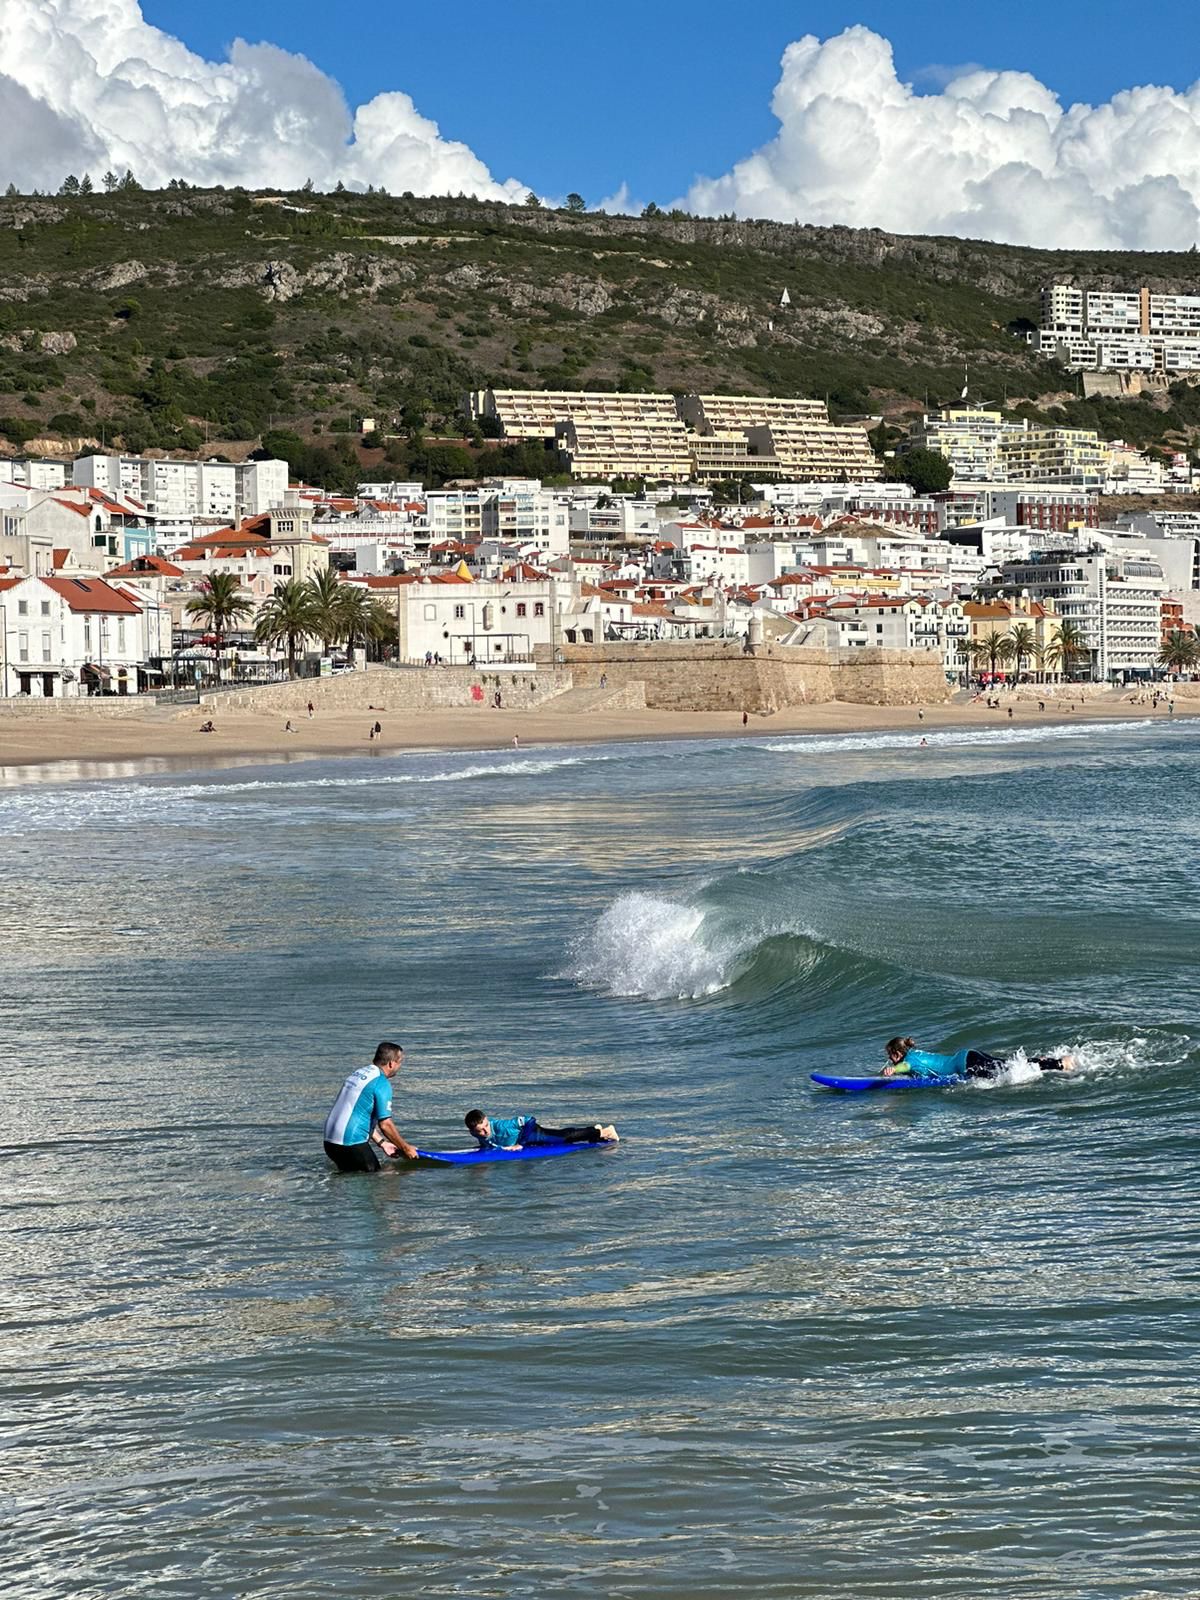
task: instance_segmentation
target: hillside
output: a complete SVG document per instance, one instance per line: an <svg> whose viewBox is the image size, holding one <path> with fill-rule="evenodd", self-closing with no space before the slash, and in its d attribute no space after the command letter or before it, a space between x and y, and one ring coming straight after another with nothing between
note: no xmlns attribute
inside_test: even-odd
<svg viewBox="0 0 1200 1600"><path fill-rule="evenodd" d="M901 421L925 403L958 398L967 366L973 396L1117 433L1136 443L1191 444L1200 434L1200 390L1181 385L1156 400L1072 402L1078 381L1032 355L1019 335L1036 317L1039 285L1054 278L1113 288L1143 282L1175 292L1196 289L1197 256L1036 251L969 241L900 237L879 232L666 216L636 219L457 200L420 200L356 194L264 194L179 190L0 200L0 442L96 440L138 448L244 453L267 437L285 442L303 470L349 481L359 468L441 476L462 468L461 451L429 444L429 435L462 433L455 407L463 390L486 385L695 389L828 396L834 415L876 413ZM363 414L400 433L382 452L350 452L344 435ZM485 465L529 465L522 452L489 452Z"/></svg>

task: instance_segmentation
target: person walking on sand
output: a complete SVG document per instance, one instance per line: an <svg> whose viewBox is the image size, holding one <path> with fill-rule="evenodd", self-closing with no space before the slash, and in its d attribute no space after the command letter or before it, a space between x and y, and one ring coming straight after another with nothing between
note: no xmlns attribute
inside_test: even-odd
<svg viewBox="0 0 1200 1600"><path fill-rule="evenodd" d="M519 735L514 734L512 742L514 749L519 749L520 747Z"/></svg>
<svg viewBox="0 0 1200 1600"><path fill-rule="evenodd" d="M309 720L313 719L315 710L314 703L310 700L307 704L307 713Z"/></svg>
<svg viewBox="0 0 1200 1600"><path fill-rule="evenodd" d="M922 708L918 708L917 714L919 722L924 722L924 712Z"/></svg>
<svg viewBox="0 0 1200 1600"><path fill-rule="evenodd" d="M744 729L748 724L748 712L743 709L742 718L742 725Z"/></svg>

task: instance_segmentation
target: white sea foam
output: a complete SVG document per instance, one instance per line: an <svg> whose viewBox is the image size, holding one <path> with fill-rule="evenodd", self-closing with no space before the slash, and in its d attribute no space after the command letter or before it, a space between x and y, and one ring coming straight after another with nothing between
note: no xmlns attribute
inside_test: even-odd
<svg viewBox="0 0 1200 1600"><path fill-rule="evenodd" d="M1146 719L1117 722L1084 722L1070 725L1010 726L976 729L927 730L919 724L910 730L823 736L799 735L760 743L757 748L777 753L814 754L917 748L923 737L928 747L976 747L1044 742L1067 738L1081 738L1104 732L1129 731L1164 725Z"/></svg>
<svg viewBox="0 0 1200 1600"><path fill-rule="evenodd" d="M714 938L703 908L654 894L631 892L620 896L576 943L569 965L559 976L615 994L656 998L696 998L722 990L731 980L739 956L758 942L758 935L744 939Z"/></svg>
<svg viewBox="0 0 1200 1600"><path fill-rule="evenodd" d="M299 776L282 769L278 776L231 781L79 784L62 786L36 785L6 792L0 799L0 834L17 834L42 830L61 832L108 823L125 825L134 820L203 821L206 809L245 795L278 796L281 801L361 790L380 791L417 785L529 778L571 767L618 759L612 752L512 758L498 752L495 759L430 771L412 767L320 776Z"/></svg>

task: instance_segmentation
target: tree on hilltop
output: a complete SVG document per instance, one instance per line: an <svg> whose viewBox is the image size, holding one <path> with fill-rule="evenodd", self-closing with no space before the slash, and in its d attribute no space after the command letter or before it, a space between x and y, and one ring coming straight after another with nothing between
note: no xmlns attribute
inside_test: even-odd
<svg viewBox="0 0 1200 1600"><path fill-rule="evenodd" d="M113 171L110 168L104 175L102 181L103 187L106 193L111 193L116 190L119 184L119 180Z"/></svg>
<svg viewBox="0 0 1200 1600"><path fill-rule="evenodd" d="M531 190L526 193L524 201L525 206L532 209L540 209L542 206L542 202L535 192Z"/></svg>
<svg viewBox="0 0 1200 1600"><path fill-rule="evenodd" d="M586 203L581 195L574 191L566 196L565 208L569 213L576 214L583 214L586 210Z"/></svg>
<svg viewBox="0 0 1200 1600"><path fill-rule="evenodd" d="M89 174L85 172L80 182L80 195L91 195L94 191L94 186Z"/></svg>
<svg viewBox="0 0 1200 1600"><path fill-rule="evenodd" d="M64 196L74 196L79 194L80 190L80 182L77 176L73 174L68 174L61 184L58 193Z"/></svg>

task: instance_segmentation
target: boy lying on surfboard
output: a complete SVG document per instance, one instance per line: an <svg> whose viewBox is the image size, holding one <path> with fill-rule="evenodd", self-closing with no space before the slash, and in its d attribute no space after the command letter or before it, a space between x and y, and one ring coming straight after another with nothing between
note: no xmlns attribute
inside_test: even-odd
<svg viewBox="0 0 1200 1600"><path fill-rule="evenodd" d="M918 1049L912 1037L897 1037L888 1041L885 1048L888 1064L882 1070L882 1076L907 1075L929 1078L993 1078L1003 1070L1003 1061L982 1051L967 1047L951 1055ZM1044 1071L1073 1071L1076 1064L1073 1057L1066 1055L1062 1057L1031 1058L1031 1063Z"/></svg>
<svg viewBox="0 0 1200 1600"><path fill-rule="evenodd" d="M469 1131L478 1140L480 1149L505 1149L520 1145L545 1144L618 1142L617 1132L612 1125L593 1125L555 1129L541 1125L534 1116L520 1114L512 1117L491 1119L482 1110L474 1109L466 1114L464 1121Z"/></svg>

